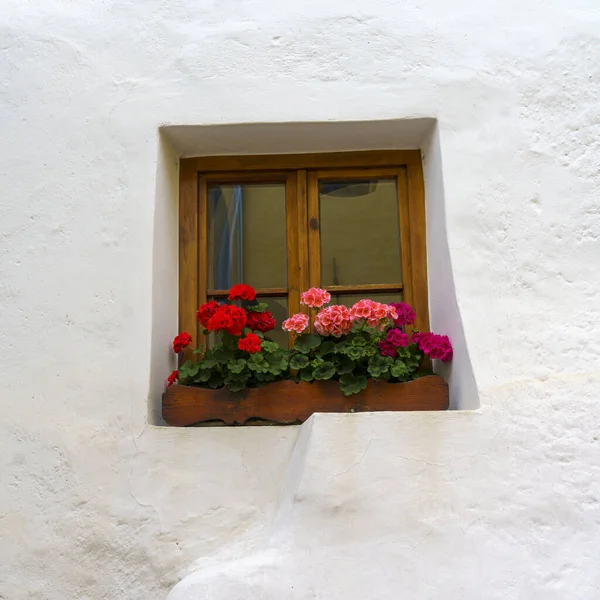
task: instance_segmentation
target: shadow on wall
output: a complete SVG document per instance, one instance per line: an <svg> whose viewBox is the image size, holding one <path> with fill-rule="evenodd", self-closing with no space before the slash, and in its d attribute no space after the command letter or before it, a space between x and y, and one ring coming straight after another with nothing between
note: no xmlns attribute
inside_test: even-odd
<svg viewBox="0 0 600 600"><path fill-rule="evenodd" d="M161 415L161 398L167 375L177 366L169 345L177 330L178 309L177 302L178 278L178 157L217 155L328 152L386 149L422 149L424 154L424 170L427 216L429 289L431 324L432 330L449 334L455 350L453 363L435 365L435 369L449 382L451 409L474 409L479 407L478 393L469 356L456 294L448 242L440 138L437 120L429 118L374 121L208 125L166 125L159 129L153 250L152 345L148 405L148 423L157 425L164 424Z"/></svg>
<svg viewBox="0 0 600 600"><path fill-rule="evenodd" d="M162 418L162 394L165 388L166 379L170 372L176 368L176 358L172 351L171 343L178 330L178 195L179 161L178 154L165 138L163 133L159 131L156 179L156 198L155 202L153 236L152 324L148 405L148 423L155 425L165 424Z"/></svg>
<svg viewBox="0 0 600 600"><path fill-rule="evenodd" d="M454 349L454 360L446 364L436 361L435 370L448 381L450 389L450 409L477 409L480 405L478 392L466 341L454 283L454 273L449 249L446 214L447 204L444 190L442 156L438 121L434 121L433 125L420 144L422 150L425 187L427 231L427 239L430 321L432 330L449 335Z"/></svg>

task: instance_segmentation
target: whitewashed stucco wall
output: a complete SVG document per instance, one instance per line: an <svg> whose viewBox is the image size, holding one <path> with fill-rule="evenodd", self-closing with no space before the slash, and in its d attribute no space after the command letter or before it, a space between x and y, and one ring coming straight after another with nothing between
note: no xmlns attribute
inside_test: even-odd
<svg viewBox="0 0 600 600"><path fill-rule="evenodd" d="M476 6L464 1L246 1L134 0L25 3L20 0L0 2L0 235L0 373L3 412L0 441L0 596L9 599L157 599L244 598L593 599L600 597L600 442L596 416L600 405L600 198L600 8L595 0L492 0ZM440 414L318 415L301 428L175 429L151 426L162 375L154 367L164 361L175 326L176 247L168 232L176 226L176 207L171 201L180 137L159 136L160 125L395 120L418 117L437 118L437 126L421 142L430 189L443 207L452 290L447 303L460 311L481 409ZM443 308L444 279L431 281L438 324L449 320ZM447 273L442 262L429 272Z"/></svg>

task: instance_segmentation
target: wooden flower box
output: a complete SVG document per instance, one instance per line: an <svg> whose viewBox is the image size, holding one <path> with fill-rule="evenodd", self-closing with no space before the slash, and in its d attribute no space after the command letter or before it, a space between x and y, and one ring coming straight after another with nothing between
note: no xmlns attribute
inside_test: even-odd
<svg viewBox="0 0 600 600"><path fill-rule="evenodd" d="M337 381L321 381L310 383L303 382L279 381L260 388L249 388L240 392L231 392L225 388L215 390L196 386L174 385L169 387L163 395L163 417L167 424L175 426L186 426L201 423L221 421L228 425L242 425L249 421L267 424L300 424L316 412L341 413L379 411L428 411L448 409L449 402L448 384L438 375L429 375L409 382L392 384L384 382L370 381L366 389L357 394L347 397L341 392Z"/></svg>

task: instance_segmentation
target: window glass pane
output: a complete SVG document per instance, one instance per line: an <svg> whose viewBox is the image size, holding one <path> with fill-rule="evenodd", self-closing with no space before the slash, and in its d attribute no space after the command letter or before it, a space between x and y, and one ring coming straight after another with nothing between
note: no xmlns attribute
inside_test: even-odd
<svg viewBox="0 0 600 600"><path fill-rule="evenodd" d="M319 186L321 246L321 265L322 285L343 285L402 282L398 209L396 181L392 178L367 181L321 181Z"/></svg>
<svg viewBox="0 0 600 600"><path fill-rule="evenodd" d="M209 289L227 289L237 283L246 283L256 288L287 287L286 210L285 183L208 185L209 266Z"/></svg>

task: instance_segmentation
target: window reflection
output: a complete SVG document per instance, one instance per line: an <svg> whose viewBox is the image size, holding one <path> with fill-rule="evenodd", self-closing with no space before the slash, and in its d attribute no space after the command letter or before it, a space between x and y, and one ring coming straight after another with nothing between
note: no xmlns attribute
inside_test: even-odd
<svg viewBox="0 0 600 600"><path fill-rule="evenodd" d="M393 283L402 281L400 250L400 240L396 181L391 178L367 181L322 181L319 185L321 245L321 272L323 285L350 285L374 283Z"/></svg>
<svg viewBox="0 0 600 600"><path fill-rule="evenodd" d="M209 288L224 290L237 283L246 283L256 288L287 287L287 267L285 193L285 183L208 185L209 263Z"/></svg>

